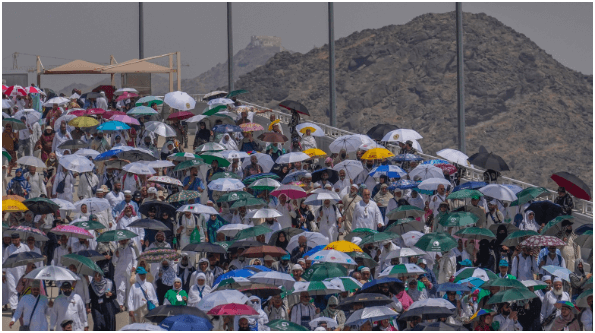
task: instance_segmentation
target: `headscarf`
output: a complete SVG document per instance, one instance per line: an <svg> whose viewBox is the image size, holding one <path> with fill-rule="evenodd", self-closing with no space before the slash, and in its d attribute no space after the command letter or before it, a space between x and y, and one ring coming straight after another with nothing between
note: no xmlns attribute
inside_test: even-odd
<svg viewBox="0 0 595 333"><path fill-rule="evenodd" d="M154 246L160 248L166 247L167 243L168 244L166 240L165 233L162 231L158 231L155 236L155 241L152 243L156 245ZM161 242L157 241L157 235L158 235L161 234L164 236L164 241Z"/></svg>
<svg viewBox="0 0 595 333"><path fill-rule="evenodd" d="M175 145L173 141L167 141L164 145L161 150L161 153L168 154L170 154L171 151L170 150L168 147L170 144L174 146L174 150L175 149Z"/></svg>
<svg viewBox="0 0 595 333"><path fill-rule="evenodd" d="M339 311L338 307L333 309L329 306L334 305L339 305L339 302L337 298L338 297L332 296L328 299L327 306L325 310L330 316L329 317L333 318L338 312Z"/></svg>
<svg viewBox="0 0 595 333"><path fill-rule="evenodd" d="M401 290L396 296L402 305L403 309L403 311L406 311L413 302L413 301L409 295L404 291L406 290Z"/></svg>
<svg viewBox="0 0 595 333"><path fill-rule="evenodd" d="M498 226L496 234L496 238L494 241L493 249L497 249L500 248L501 245L508 235L508 231L507 230L506 225L502 224ZM504 231L504 234L500 233L500 231Z"/></svg>
<svg viewBox="0 0 595 333"><path fill-rule="evenodd" d="M208 285L206 285L206 275L203 273L200 273L196 274L195 284L190 288L189 297L189 303L194 304L194 303L198 303L205 295L210 293L211 289ZM202 278L205 282L202 286L198 285L198 280Z"/></svg>
<svg viewBox="0 0 595 333"><path fill-rule="evenodd" d="M237 144L233 138L228 134L226 133L220 141L219 143L224 146L229 150L238 150L238 148ZM227 141L225 138L226 136L230 138Z"/></svg>
<svg viewBox="0 0 595 333"><path fill-rule="evenodd" d="M417 287L415 288L408 288L407 293L411 298L414 302L419 301L420 295L421 297L421 292L419 291ZM415 279L413 279L416 283L417 285L417 280ZM408 282L408 286L411 281L410 279Z"/></svg>
<svg viewBox="0 0 595 333"><path fill-rule="evenodd" d="M15 178L14 176L13 180L21 182L26 180L23 175L23 170L22 168L18 168L17 170L16 168L15 174ZM16 174L17 172L21 172L21 176L17 177Z"/></svg>
<svg viewBox="0 0 595 333"><path fill-rule="evenodd" d="M126 204L118 217L116 221L118 221L125 216L126 209L129 207L130 207L132 211L131 216L136 216L136 213L134 207L130 204Z"/></svg>
<svg viewBox="0 0 595 333"><path fill-rule="evenodd" d="M181 278L177 277L175 277L173 287L172 289L177 292L181 291L183 286L182 283L182 282ZM175 282L180 282L180 287L178 288L175 287Z"/></svg>
<svg viewBox="0 0 595 333"><path fill-rule="evenodd" d="M91 285L93 290L98 297L102 297L107 290L107 289L111 289L111 281L104 277L106 276L101 276L101 280L98 282L93 278Z"/></svg>
<svg viewBox="0 0 595 333"><path fill-rule="evenodd" d="M199 129L197 134L196 135L201 139L208 142L211 134L209 129L207 128L205 123L203 122L199 122ZM201 123L205 125L205 128L203 129L200 128Z"/></svg>
<svg viewBox="0 0 595 333"><path fill-rule="evenodd" d="M286 233L284 231L280 231L278 235L279 236L280 235L282 234L285 235L285 241L283 242L280 241L278 236L277 238L275 245L277 247L281 248L285 250L287 246L289 241L288 242L288 237Z"/></svg>
<svg viewBox="0 0 595 333"><path fill-rule="evenodd" d="M378 206L381 207L387 207L390 199L394 198L394 196L388 191L385 193L383 193L382 188L383 186L387 187L387 185L383 184L382 184L379 191L378 192L374 197L374 201L377 202Z"/></svg>
<svg viewBox="0 0 595 333"><path fill-rule="evenodd" d="M176 273L172 267L172 262L168 261L169 264L167 269L165 271L161 266L162 271L163 275L162 273L161 279L162 283L167 286L173 286L173 283L176 277Z"/></svg>
<svg viewBox="0 0 595 333"><path fill-rule="evenodd" d="M479 243L479 251L477 254L477 260L480 265L483 264L487 264L490 258L490 250L489 241L486 239L482 239Z"/></svg>
<svg viewBox="0 0 595 333"><path fill-rule="evenodd" d="M585 261L581 258L575 260L575 269L573 273L575 275L580 279L581 279L586 276L585 272L584 271ZM579 263L582 263L583 267L583 268L582 272L578 267Z"/></svg>
<svg viewBox="0 0 595 333"><path fill-rule="evenodd" d="M555 318L553 325L550 330L553 331L563 331L565 327L566 326L570 324L575 318L575 313L574 315L572 308L570 312L567 317L564 317L561 312L560 315ZM573 328L569 327L569 330L573 330Z"/></svg>
<svg viewBox="0 0 595 333"><path fill-rule="evenodd" d="M521 230L527 230L538 231L539 228L534 216L533 219L529 219L529 214L534 212L530 210L526 210L525 212L524 219L521 226Z"/></svg>

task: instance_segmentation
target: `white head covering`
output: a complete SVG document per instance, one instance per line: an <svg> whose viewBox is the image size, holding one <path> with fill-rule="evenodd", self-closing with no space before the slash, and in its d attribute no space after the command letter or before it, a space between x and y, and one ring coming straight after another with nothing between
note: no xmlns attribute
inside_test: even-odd
<svg viewBox="0 0 595 333"><path fill-rule="evenodd" d="M552 279L550 275L544 275L541 280L543 281L541 282L549 281L547 280L551 281Z"/></svg>

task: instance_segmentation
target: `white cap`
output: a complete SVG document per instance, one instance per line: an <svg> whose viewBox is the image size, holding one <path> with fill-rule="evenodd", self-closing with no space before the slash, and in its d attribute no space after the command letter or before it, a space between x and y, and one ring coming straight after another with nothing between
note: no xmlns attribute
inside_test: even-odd
<svg viewBox="0 0 595 333"><path fill-rule="evenodd" d="M294 270L298 270L303 271L303 269L301 265L297 264L295 264L294 266L293 264L292 271Z"/></svg>
<svg viewBox="0 0 595 333"><path fill-rule="evenodd" d="M103 193L103 188L99 187L98 187L96 191L98 193Z"/></svg>
<svg viewBox="0 0 595 333"><path fill-rule="evenodd" d="M332 185L328 183L323 187L328 188L332 188Z"/></svg>
<svg viewBox="0 0 595 333"><path fill-rule="evenodd" d="M359 188L357 184L353 183L355 184L351 184L351 187L353 187L357 189Z"/></svg>
<svg viewBox="0 0 595 333"><path fill-rule="evenodd" d="M544 282L549 280L550 282L552 279L550 275L545 275L542 277L542 281Z"/></svg>
<svg viewBox="0 0 595 333"><path fill-rule="evenodd" d="M310 173L306 173L304 176L304 178L312 178L312 174Z"/></svg>
<svg viewBox="0 0 595 333"><path fill-rule="evenodd" d="M559 277L555 277L553 281L554 283L557 282L562 282L562 279Z"/></svg>
<svg viewBox="0 0 595 333"><path fill-rule="evenodd" d="M129 190L125 190L124 193L126 195L130 195L133 193Z"/></svg>

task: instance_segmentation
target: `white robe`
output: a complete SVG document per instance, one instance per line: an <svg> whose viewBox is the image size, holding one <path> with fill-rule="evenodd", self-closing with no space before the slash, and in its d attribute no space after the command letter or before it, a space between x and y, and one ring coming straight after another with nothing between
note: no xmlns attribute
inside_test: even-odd
<svg viewBox="0 0 595 333"><path fill-rule="evenodd" d="M133 193L136 191L141 189L142 185L141 181L139 176L129 173L124 173L121 180L122 184L122 190L124 191L128 190L132 192Z"/></svg>
<svg viewBox="0 0 595 333"><path fill-rule="evenodd" d="M55 248L54 252L53 265L57 266L64 267L59 259L64 255L70 254L70 251L68 251L69 246L67 243L66 247L61 246L61 245ZM69 237L69 241L70 243L70 239Z"/></svg>
<svg viewBox="0 0 595 333"><path fill-rule="evenodd" d="M62 331L62 327L59 325L65 320L73 320L72 329L74 331L83 331L85 327L88 327L88 318L84 302L79 295L73 292L70 296L61 295L57 297L52 308L50 316L50 329L54 329L57 331Z"/></svg>
<svg viewBox="0 0 595 333"><path fill-rule="evenodd" d="M338 209L335 209L332 204L328 207L323 206L315 211L316 215L315 218L316 222L320 216L319 229L321 234L329 239L329 242L333 242L336 241L339 233L339 229L337 226L337 220L342 216Z"/></svg>
<svg viewBox="0 0 595 333"><path fill-rule="evenodd" d="M79 174L79 179L78 194L79 198L90 198L94 196L92 188L98 185L99 181L97 175L92 172L87 172Z"/></svg>
<svg viewBox="0 0 595 333"><path fill-rule="evenodd" d="M48 325L47 316L51 314L51 310L48 306L48 297L41 295L37 296L41 297L35 309L35 312L31 318L31 313L37 301L37 298L30 294L29 294L22 297L18 304L17 308L11 321L17 322L22 315L24 325L29 325L31 331L48 331Z"/></svg>
<svg viewBox="0 0 595 333"><path fill-rule="evenodd" d="M117 293L117 300L120 305L125 305L126 295L129 288L131 271L132 267L136 267L136 252L130 244L123 249L119 245L118 248L119 256L114 255L112 258L112 262L114 266L114 280Z"/></svg>
<svg viewBox="0 0 595 333"><path fill-rule="evenodd" d="M105 197L109 202L112 210L118 203L119 203L125 199L124 193L121 191L120 191L117 193L113 191L110 191Z"/></svg>
<svg viewBox="0 0 595 333"><path fill-rule="evenodd" d="M57 174L54 179L52 193L56 195L58 199L67 200L65 201L73 202L73 192L75 181L74 177L70 171L65 171L67 172L62 171ZM64 193L56 193L59 183L65 178L64 189ZM66 211L61 210L62 217L65 212Z"/></svg>
<svg viewBox="0 0 595 333"><path fill-rule="evenodd" d="M3 271L6 272L6 283L8 287L9 293L9 300L10 305L13 310L17 308L18 302L18 294L16 290L17 284L19 280L24 273L27 266L19 266L12 268L3 268ZM29 251L29 248L24 244L22 242L18 248L12 244L5 249L3 255L3 263L11 255Z"/></svg>
<svg viewBox="0 0 595 333"><path fill-rule="evenodd" d="M52 151L56 152L62 155L65 149L60 149L56 147L58 147L63 143L66 141L71 140L72 138L71 134L70 134L67 129L65 134L63 134L58 130L55 134L52 144Z"/></svg>
<svg viewBox="0 0 595 333"><path fill-rule="evenodd" d="M152 284L145 281L141 283L139 278L137 276L137 281L130 287L130 291L128 295L126 306L127 306L128 311L134 311L141 307L147 303L147 298L157 307L159 304L154 287ZM147 297L145 297L146 292Z"/></svg>
<svg viewBox="0 0 595 333"><path fill-rule="evenodd" d="M456 258L455 254L451 251L450 251L440 259L439 271L437 279L439 284L445 283L449 281L451 276L453 276L456 271Z"/></svg>
<svg viewBox="0 0 595 333"><path fill-rule="evenodd" d="M210 286L208 286L205 281L205 285L204 285L200 287L195 283L191 286L189 291L188 294L188 301L187 305L191 307L198 307L198 303L207 295L211 293L212 290ZM199 287L202 294L202 298L199 291Z"/></svg>
<svg viewBox="0 0 595 333"><path fill-rule="evenodd" d="M127 217L125 214L117 223L116 229L118 230L123 229L128 230L138 235L130 240L134 241L138 249L142 249L142 245L141 242L144 238L145 234L145 230L143 228L133 227L128 227L128 225L137 220L139 220L139 216L133 216Z"/></svg>
<svg viewBox="0 0 595 333"><path fill-rule="evenodd" d="M275 208L276 210L280 212L284 216L277 217L277 220L281 226L282 229L287 228L292 226L292 217L295 217L295 213L294 208L292 204L288 202L286 202L283 206L280 202Z"/></svg>
<svg viewBox="0 0 595 333"><path fill-rule="evenodd" d="M352 226L352 230L359 228L368 228L373 230L377 230L379 224L384 226L384 222L382 218L382 215L377 205L374 201L370 200L367 204L362 200L355 204L353 215Z"/></svg>
<svg viewBox="0 0 595 333"><path fill-rule="evenodd" d="M47 194L47 192L46 187L43 181L43 176L36 172L32 175L30 172L26 172L24 176L29 183L31 187L31 190L29 196L30 198L34 198L38 197L42 194L48 195Z"/></svg>

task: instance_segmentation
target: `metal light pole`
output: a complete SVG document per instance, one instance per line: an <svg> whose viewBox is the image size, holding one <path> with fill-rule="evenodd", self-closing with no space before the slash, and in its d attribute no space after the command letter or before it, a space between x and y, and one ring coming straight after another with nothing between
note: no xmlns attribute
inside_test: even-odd
<svg viewBox="0 0 595 333"><path fill-rule="evenodd" d="M233 67L233 45L232 30L232 3L228 1L227 6L227 30L228 52L228 88L229 92L234 90Z"/></svg>
<svg viewBox="0 0 595 333"><path fill-rule="evenodd" d="M328 18L329 46L329 91L330 125L334 127L338 126L337 125L336 114L336 95L335 72L335 53L334 30L334 12L333 3L329 1L328 6Z"/></svg>
<svg viewBox="0 0 595 333"><path fill-rule="evenodd" d="M143 3L139 1L139 59L144 59L144 36L143 7Z"/></svg>
<svg viewBox="0 0 595 333"><path fill-rule="evenodd" d="M465 133L465 113L464 90L464 69L463 36L463 26L462 19L463 21L462 2L456 2L456 33L457 55L457 96L458 118L458 130L459 150L466 154Z"/></svg>

